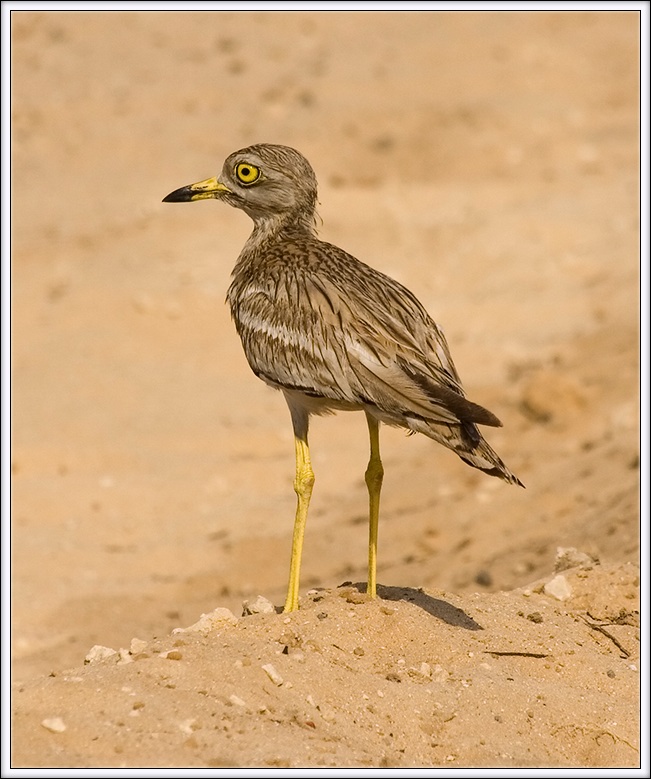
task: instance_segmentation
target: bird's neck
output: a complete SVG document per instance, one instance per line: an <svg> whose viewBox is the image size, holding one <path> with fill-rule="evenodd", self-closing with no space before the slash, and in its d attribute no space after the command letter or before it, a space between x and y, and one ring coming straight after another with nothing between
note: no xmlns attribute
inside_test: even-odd
<svg viewBox="0 0 651 779"><path fill-rule="evenodd" d="M314 213L309 213L297 211L263 216L253 216L254 228L246 243L242 255L255 251L271 241L284 240L299 237L312 237L316 234Z"/></svg>

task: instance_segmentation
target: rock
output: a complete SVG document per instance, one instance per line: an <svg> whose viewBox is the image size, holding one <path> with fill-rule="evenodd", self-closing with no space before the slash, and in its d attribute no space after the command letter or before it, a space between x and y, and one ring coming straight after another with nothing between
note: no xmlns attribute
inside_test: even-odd
<svg viewBox="0 0 651 779"><path fill-rule="evenodd" d="M119 659L117 664L120 665L129 663L133 662L133 658L130 653L126 648L120 648L118 651Z"/></svg>
<svg viewBox="0 0 651 779"><path fill-rule="evenodd" d="M100 645L94 645L90 650L85 657L84 664L93 664L101 662L112 656L117 656L118 653L114 649Z"/></svg>
<svg viewBox="0 0 651 779"><path fill-rule="evenodd" d="M417 680L423 681L424 680L430 680L432 675L431 666L426 662L422 662L418 668L414 666L409 668L408 671L409 676Z"/></svg>
<svg viewBox="0 0 651 779"><path fill-rule="evenodd" d="M53 733L61 733L68 729L61 717L55 717L53 718L47 718L42 721L41 724L44 728Z"/></svg>
<svg viewBox="0 0 651 779"><path fill-rule="evenodd" d="M129 652L133 655L139 654L147 648L147 642L141 639L135 638L131 640Z"/></svg>
<svg viewBox="0 0 651 779"><path fill-rule="evenodd" d="M209 613L201 615L200 619L192 625L186 628L176 628L171 632L175 634L186 632L195 632L207 635L214 630L229 625L236 625L239 620L229 609L223 608L217 608Z"/></svg>
<svg viewBox="0 0 651 779"><path fill-rule="evenodd" d="M593 566L599 562L598 558L580 551L573 547L566 548L558 546L557 550L554 569L556 573L576 567L584 568Z"/></svg>
<svg viewBox="0 0 651 779"><path fill-rule="evenodd" d="M266 673L272 682L277 686L283 685L283 679L272 664L266 664L261 667Z"/></svg>
<svg viewBox="0 0 651 779"><path fill-rule="evenodd" d="M241 707L245 707L246 705L245 701L241 698L234 694L229 695L229 700L233 705Z"/></svg>
<svg viewBox="0 0 651 779"><path fill-rule="evenodd" d="M266 598L260 595L258 595L254 600L250 601L248 599L243 601L243 609L242 616L244 616L261 613L275 613L275 606Z"/></svg>
<svg viewBox="0 0 651 779"><path fill-rule="evenodd" d="M555 598L560 601L564 601L571 597L572 593L572 589L564 575L559 574L544 585L543 591L547 594Z"/></svg>
<svg viewBox="0 0 651 779"><path fill-rule="evenodd" d="M433 682L439 683L443 683L447 681L449 677L449 672L440 665L436 663L434 667L431 671L431 677Z"/></svg>

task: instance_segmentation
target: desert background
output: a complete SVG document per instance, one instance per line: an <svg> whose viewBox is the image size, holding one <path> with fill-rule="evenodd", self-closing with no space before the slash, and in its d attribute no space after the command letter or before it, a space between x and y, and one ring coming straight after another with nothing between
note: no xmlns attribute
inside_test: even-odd
<svg viewBox="0 0 651 779"><path fill-rule="evenodd" d="M640 742L640 611L639 240L639 14L634 12L12 12L11 17L11 640L12 767L314 768L325 767L637 767L649 754ZM314 419L310 447L316 479L304 550L300 611L287 616L268 609L284 601L295 503L291 423L284 401L250 373L224 301L232 267L252 226L246 215L216 202L164 205L161 198L177 187L218 174L228 153L257 141L293 145L311 161L320 183L320 236L399 280L414 292L445 331L468 397L492 410L505 425L485 435L527 487L523 491L482 475L427 438L381 429L385 477L381 511L377 601L363 598L367 551L366 424L361 413Z"/></svg>

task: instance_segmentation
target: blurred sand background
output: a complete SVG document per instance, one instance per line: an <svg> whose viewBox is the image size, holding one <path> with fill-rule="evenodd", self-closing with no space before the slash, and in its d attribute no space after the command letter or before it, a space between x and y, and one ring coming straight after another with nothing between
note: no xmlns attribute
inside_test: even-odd
<svg viewBox="0 0 651 779"><path fill-rule="evenodd" d="M639 15L631 12L362 12L13 12L12 17L12 633L15 766L292 766L635 765L639 763ZM294 508L292 435L285 401L251 375L224 302L231 269L252 225L244 214L212 202L180 206L160 203L171 189L217 174L228 153L256 141L294 145L311 161L320 183L321 236L408 285L444 328L469 397L496 412L505 426L486 435L527 489L521 491L479 474L426 438L382 429L385 470L378 575L386 600L368 604L340 583L365 581L367 440L363 414L315 419L311 439L316 482L303 560L304 610L293 616L254 615L204 634L169 634L220 606L240 615L242 600L262 594L279 606L284 599ZM129 648L134 636L145 642L102 663L83 666L92 645ZM560 572L569 588L562 600L540 588ZM259 667L272 661L286 681L278 686ZM540 658L484 654L497 648L538 653ZM578 549L565 572L557 548ZM66 730L54 733L41 722L59 717Z"/></svg>

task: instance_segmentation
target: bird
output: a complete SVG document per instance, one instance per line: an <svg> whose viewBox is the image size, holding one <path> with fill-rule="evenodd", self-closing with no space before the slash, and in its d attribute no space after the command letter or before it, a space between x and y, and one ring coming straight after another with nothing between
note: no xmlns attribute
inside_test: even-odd
<svg viewBox="0 0 651 779"><path fill-rule="evenodd" d="M443 332L413 293L400 283L317 236L317 175L308 161L298 150L285 145L258 143L231 153L219 175L174 190L162 200L171 203L216 199L245 212L253 220L253 229L234 265L226 298L250 368L259 379L283 393L291 416L296 460L294 487L297 496L285 613L299 608L300 573L305 527L315 478L307 439L310 417L351 409L365 412L370 442L370 455L365 474L369 504L369 534L367 596L377 596L377 555L380 496L384 474L378 434L382 423L424 435L456 453L466 464L514 485L524 486L483 437L477 426L501 427L502 423L492 412L467 399Z"/></svg>

